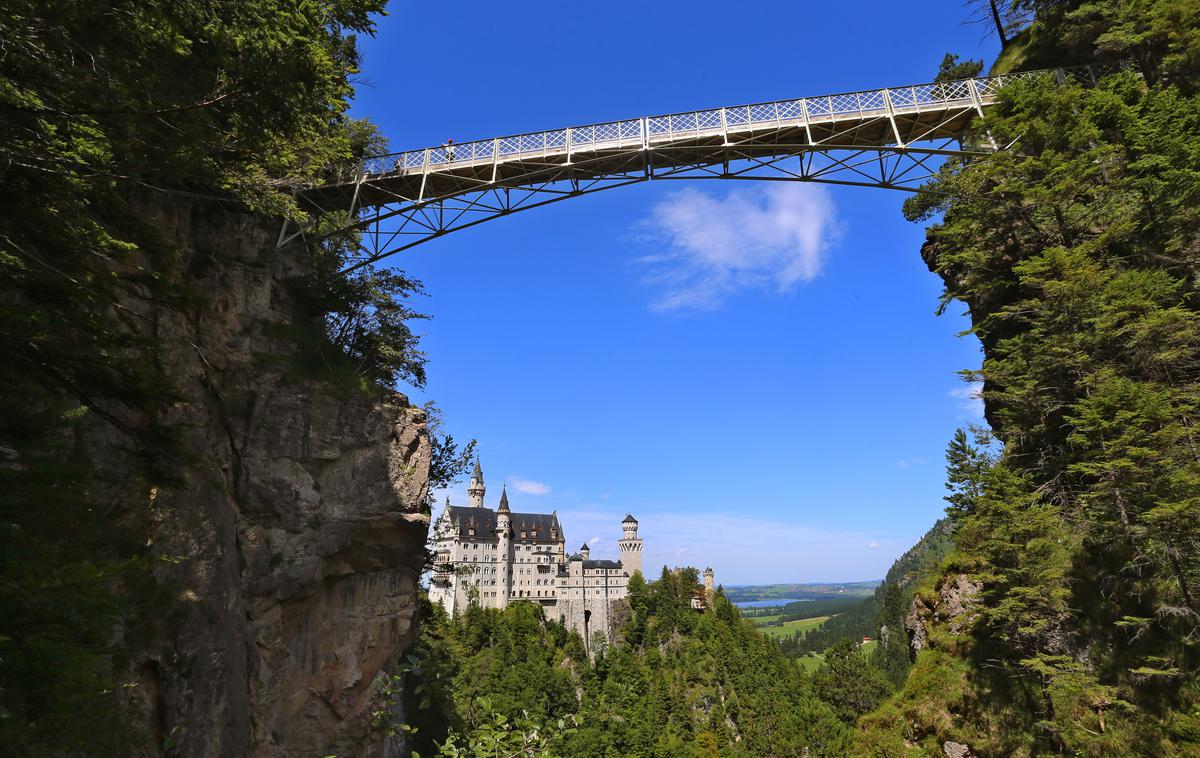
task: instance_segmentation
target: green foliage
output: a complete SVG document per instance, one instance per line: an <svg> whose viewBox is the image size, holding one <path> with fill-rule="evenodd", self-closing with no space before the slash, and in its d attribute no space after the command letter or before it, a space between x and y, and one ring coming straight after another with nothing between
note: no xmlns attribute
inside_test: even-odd
<svg viewBox="0 0 1200 758"><path fill-rule="evenodd" d="M434 401L429 401L423 407L426 413L426 425L431 444L431 459L428 477L428 487L430 491L446 488L464 475L474 459L477 442L473 439L461 448L450 434L443 432L443 413Z"/></svg>
<svg viewBox="0 0 1200 758"><path fill-rule="evenodd" d="M422 755L431 755L454 733L454 744L461 745L464 736L473 740L480 729L495 727L497 714L510 725L519 719L531 719L531 723L552 724L577 712L575 690L579 669L588 665L581 639L555 622L546 620L539 605L517 602L502 612L472 604L463 616L451 621L442 609L422 599L422 631L402 670L405 682L404 709L409 725L417 730L410 742Z"/></svg>
<svg viewBox="0 0 1200 758"><path fill-rule="evenodd" d="M637 755L642 756L713 755L781 756L801 754L806 747L815 755L837 755L845 752L847 734L828 707L817 699L799 666L781 655L778 646L758 633L719 592L708 610L700 613L691 608L691 594L700 588L695 570L685 569L678 573L665 570L657 581L645 585L635 576L629 591L630 616L620 634L620 641L585 683L579 734L569 744L571 756Z"/></svg>
<svg viewBox="0 0 1200 758"><path fill-rule="evenodd" d="M857 717L874 709L891 691L892 687L882 671L875 667L851 639L842 639L824 652L824 664L817 672L814 678L814 686L818 696L832 707L839 717L848 723L854 723Z"/></svg>
<svg viewBox="0 0 1200 758"><path fill-rule="evenodd" d="M911 548L893 563L875 597L876 617L879 645L871 655L871 661L884 675L895 689L903 684L911 665L909 643L904 623L918 587L940 569L943 561L953 550L953 524L949 518L940 520Z"/></svg>
<svg viewBox="0 0 1200 758"><path fill-rule="evenodd" d="M390 387L401 381L416 387L424 387L426 356L419 350L419 337L412 330L411 321L428 318L408 305L413 296L424 294L423 285L398 271L372 267L352 268L354 246L352 239L322 244L315 258L310 287L310 306L324 321L323 333L309 351L317 354L325 365L335 362L371 384Z"/></svg>
<svg viewBox="0 0 1200 758"><path fill-rule="evenodd" d="M876 635L877 596L855 599L853 603L843 604L834 615L818 627L781 640L781 649L787 655L795 657L804 655L810 652L820 652L842 640L858 642L864 637Z"/></svg>
<svg viewBox="0 0 1200 758"><path fill-rule="evenodd" d="M814 660L806 657L844 643L858 644L864 637L878 638L879 645L869 656L871 666L886 678L889 691L902 684L910 666L907 637L904 630L904 618L911 603L915 586L937 569L941 561L952 549L952 525L946 518L936 524L909 550L895 561L873 596L864 599L852 598L792 604L786 607L802 617L800 609L809 608L814 612L837 614L814 629L780 639L781 650L786 655L806 661ZM790 613L780 618L791 618Z"/></svg>
<svg viewBox="0 0 1200 758"><path fill-rule="evenodd" d="M958 56L947 52L940 64L934 82L952 81L977 77L983 69L983 61L972 60L960 61Z"/></svg>
<svg viewBox="0 0 1200 758"><path fill-rule="evenodd" d="M912 671L895 702L864 722L912 743L961 738L982 752L1050 751L1082 755L1189 754L1200 632L1196 587L1200 568L1200 469L1193 431L1200 397L1200 301L1197 297L1196 229L1200 224L1200 56L1200 2L1068 2L1043 4L1008 65L1055 66L1131 57L1137 70L1107 77L1091 87L1047 77L1006 88L978 127L1012 149L967 166L948 162L925 195L905 203L906 216L931 220L923 255L947 285L943 302L966 302L985 355L981 369L967 377L985 381L987 414L1003 452L989 456L958 434L948 453L950 515L955 519L959 560L984 586L970 630L934 626L929 643L942 649ZM966 665L970 687L939 698L914 680ZM921 706L940 717L914 717ZM974 724L967 735L951 724Z"/></svg>
<svg viewBox="0 0 1200 758"><path fill-rule="evenodd" d="M986 475L994 463L994 457L988 453L986 447L990 441L985 430L973 429L976 444L972 445L968 440L965 431L961 428L956 431L946 451L947 477L945 488L951 493L943 498L948 502L947 513L953 519L959 519L972 513L982 497Z"/></svg>
<svg viewBox="0 0 1200 758"><path fill-rule="evenodd" d="M473 709L480 714L480 723L467 735L462 735L452 730L443 743L438 746L437 756L444 758L555 758L562 755L561 748L563 741L576 731L574 717L560 718L549 729L525 713L512 719L494 710L487 698L481 698L473 704ZM420 758L420 753L412 752L413 758Z"/></svg>
<svg viewBox="0 0 1200 758"><path fill-rule="evenodd" d="M700 588L697 571L689 568L677 573L666 570L658 580L648 584L639 573L629 580L629 617L613 644L589 660L580 637L543 618L539 606L519 602L502 611L474 608L451 622L439 608L431 608L416 649L425 674L406 698L413 744L421 755L464 755L498 745L520 748L533 732L552 735L546 745L525 754L587 757L616 755L657 756L793 756L808 748L812 755L845 755L849 731L816 695L798 664L782 656L777 645L761 636L719 592L710 608L700 613L691 607L692 593ZM469 752L444 752L447 744Z"/></svg>
<svg viewBox="0 0 1200 758"><path fill-rule="evenodd" d="M126 672L122 649L142 646L171 619L168 592L154 582L147 543L158 488L179 483L181 470L198 462L174 420L186 399L168 379L177 347L159 340L165 323L183 329L208 304L194 288L194 279L226 264L215 255L186 257L164 230L194 231L197 240L232 214L299 217L290 189L318 179L328 166L375 149L382 144L373 126L345 115L357 66L356 33L369 33L383 0L300 0L55 2L12 0L0 16L0 143L6 174L0 193L0 405L0 700L0 741L6 753L120 755L170 746L146 746L148 725L127 723L121 705L139 693L139 674ZM407 323L418 316L405 304L420 286L396 272L343 271L350 240L337 240L312 254L307 286L312 313L288 339L316 365L301 367L335 384L350 375L358 389L400 380L421 384L424 360ZM450 472L456 455L451 445L443 456Z"/></svg>

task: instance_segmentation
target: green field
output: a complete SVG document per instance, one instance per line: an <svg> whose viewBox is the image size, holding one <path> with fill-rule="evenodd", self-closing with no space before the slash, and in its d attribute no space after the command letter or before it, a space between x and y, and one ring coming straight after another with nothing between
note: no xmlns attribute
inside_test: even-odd
<svg viewBox="0 0 1200 758"><path fill-rule="evenodd" d="M810 653L796 659L804 671L810 674L814 672L821 666L824 661L824 656L819 653ZM860 649L864 655L870 655L879 642L873 640L862 645Z"/></svg>
<svg viewBox="0 0 1200 758"><path fill-rule="evenodd" d="M821 666L824 661L824 656L818 653L810 653L797 659L801 667L805 672L810 674L814 672Z"/></svg>
<svg viewBox="0 0 1200 758"><path fill-rule="evenodd" d="M817 616L817 617L788 621L779 626L767 626L759 625L759 631L774 639L793 635L798 632L802 633L821 625L825 621L831 616ZM767 618L777 619L778 615L774 617L764 617L753 619L757 622Z"/></svg>

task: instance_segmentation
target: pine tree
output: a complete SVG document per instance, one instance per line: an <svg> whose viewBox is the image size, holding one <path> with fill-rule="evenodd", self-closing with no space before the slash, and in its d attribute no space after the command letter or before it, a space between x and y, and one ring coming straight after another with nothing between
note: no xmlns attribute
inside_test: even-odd
<svg viewBox="0 0 1200 758"><path fill-rule="evenodd" d="M948 502L947 513L953 518L960 518L973 512L983 492L985 476L994 462L983 446L989 442L984 430L974 429L977 445L972 445L968 440L966 432L961 428L956 431L946 451L947 471L947 479L944 487L951 492L944 499Z"/></svg>

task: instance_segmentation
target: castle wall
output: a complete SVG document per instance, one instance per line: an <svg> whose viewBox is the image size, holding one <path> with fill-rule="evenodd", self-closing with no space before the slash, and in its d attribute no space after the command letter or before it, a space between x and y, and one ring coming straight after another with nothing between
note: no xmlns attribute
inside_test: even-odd
<svg viewBox="0 0 1200 758"><path fill-rule="evenodd" d="M629 577L641 568L642 542L636 535L636 522L630 517L623 523L624 537L620 542L621 562L587 560L587 552L566 561L564 541L555 521L550 533L553 539L537 541L532 524L527 540L523 518L535 518L529 514L508 514L505 499L496 515L495 529L481 527L494 513L482 507L479 514L449 506L434 528L434 568L430 582L430 600L443 606L452 617L464 611L474 599L482 607L503 609L511 602L528 600L544 606L548 618L557 619L582 636L589 649L597 631L609 642L624 615ZM520 530L512 521L515 517L523 520Z"/></svg>

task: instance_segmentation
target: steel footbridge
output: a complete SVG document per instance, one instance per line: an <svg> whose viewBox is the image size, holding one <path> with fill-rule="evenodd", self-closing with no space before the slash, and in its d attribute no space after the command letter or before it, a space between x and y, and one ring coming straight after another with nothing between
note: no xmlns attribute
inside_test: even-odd
<svg viewBox="0 0 1200 758"><path fill-rule="evenodd" d="M711 179L800 181L918 191L948 155L971 160L1005 148L971 129L974 119L995 102L999 91L1012 82L1046 75L1093 84L1106 70L1083 67L949 81L642 117L440 146L375 156L333 169L323 183L298 191L297 199L312 221L300 227L285 225L279 237L280 246L302 236L311 239L349 238L360 252L354 269L446 234L513 213L604 190L652 180Z"/></svg>

